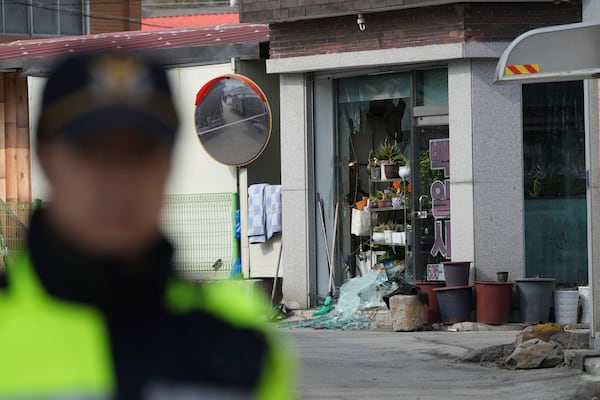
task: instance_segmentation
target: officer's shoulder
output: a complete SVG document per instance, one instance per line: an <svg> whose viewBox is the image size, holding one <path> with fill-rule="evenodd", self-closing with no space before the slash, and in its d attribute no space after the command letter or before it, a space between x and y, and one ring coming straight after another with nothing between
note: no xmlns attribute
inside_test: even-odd
<svg viewBox="0 0 600 400"><path fill-rule="evenodd" d="M167 305L171 311L180 314L200 310L204 311L238 326L245 327L256 327L261 326L269 312L269 306L264 295L254 288L246 281L223 281L195 283L174 277L169 283L166 295Z"/></svg>

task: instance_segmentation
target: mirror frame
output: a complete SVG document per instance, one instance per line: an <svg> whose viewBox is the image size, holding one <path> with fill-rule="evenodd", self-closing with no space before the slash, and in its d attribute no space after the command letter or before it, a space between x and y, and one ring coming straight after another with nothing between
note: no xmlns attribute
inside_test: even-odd
<svg viewBox="0 0 600 400"><path fill-rule="evenodd" d="M236 79L248 85L259 97L263 102L265 104L268 116L268 132L265 140L259 152L247 161L238 163L228 163L218 159L207 150L198 133L197 121L194 112L194 127L197 138L201 145L209 156L214 160L222 164L235 167L241 167L249 165L261 156L269 144L271 137L273 125L273 117L270 104L265 94L257 84L248 77L238 74L224 74L210 80L202 86L196 95L195 103L194 104L196 109L212 88L216 84L227 79Z"/></svg>

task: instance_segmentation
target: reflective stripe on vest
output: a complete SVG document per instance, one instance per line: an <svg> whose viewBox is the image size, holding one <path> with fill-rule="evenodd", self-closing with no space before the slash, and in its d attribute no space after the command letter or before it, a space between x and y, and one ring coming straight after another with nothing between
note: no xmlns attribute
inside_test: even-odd
<svg viewBox="0 0 600 400"><path fill-rule="evenodd" d="M113 373L109 341L104 319L100 312L92 307L62 301L48 295L38 281L28 256L22 253L11 262L8 276L10 289L0 292L0 396L10 398L55 398L76 397L96 399L107 398L114 392L115 380Z"/></svg>
<svg viewBox="0 0 600 400"><path fill-rule="evenodd" d="M47 294L36 275L28 255L22 252L11 261L8 274L9 290L0 291L0 398L70 399L74 398L96 400L113 398L116 386L107 327L103 314L94 307L63 301ZM255 392L255 398L261 400L296 399L295 364L289 355L289 347L274 330L260 322L270 311L270 305L258 294L252 295L247 284L235 282L205 284L201 288L194 284L178 279L172 279L165 294L165 302L173 314L182 314L195 310L202 309L238 327L258 329L265 334L269 347L262 376Z"/></svg>

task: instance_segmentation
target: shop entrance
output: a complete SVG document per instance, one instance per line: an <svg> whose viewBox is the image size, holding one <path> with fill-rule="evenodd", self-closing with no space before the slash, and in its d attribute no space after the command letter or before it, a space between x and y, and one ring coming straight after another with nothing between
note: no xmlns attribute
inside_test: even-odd
<svg viewBox="0 0 600 400"><path fill-rule="evenodd" d="M382 260L395 260L404 264L406 281L426 279L427 264L435 264L450 257L449 213L448 156L448 92L446 67L425 70L375 74L335 79L331 85L334 121L332 125L334 136L331 148L332 158L318 156L324 153L323 147L315 149L315 165L317 188L320 180L322 188L327 175L334 188L335 197L343 207L338 228L337 249L340 265L338 284L350 277L363 274ZM397 164L407 163L411 173L403 179L375 174L372 170L379 168L381 150L385 145L395 147ZM326 111L322 105L324 92L315 91L315 124L320 128L315 133L315 142L322 143L325 129L317 118ZM392 231L398 239L387 242L378 234L375 241L373 233ZM357 204L363 209L362 230L356 231ZM375 211L370 206L382 198L395 201Z"/></svg>

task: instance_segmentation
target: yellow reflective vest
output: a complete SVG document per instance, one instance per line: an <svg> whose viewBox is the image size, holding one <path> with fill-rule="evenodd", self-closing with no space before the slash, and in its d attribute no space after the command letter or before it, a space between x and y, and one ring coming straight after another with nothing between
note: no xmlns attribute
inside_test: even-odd
<svg viewBox="0 0 600 400"><path fill-rule="evenodd" d="M27 253L21 253L11 262L8 271L8 289L0 290L0 399L26 398L39 399L69 398L102 399L113 398L116 391L116 379L112 361L107 323L102 312L92 306L65 301L48 294L39 280ZM173 314L182 314L194 310L204 310L236 327L257 329L264 333L269 347L260 381L252 398L269 400L295 399L295 369L286 344L280 335L259 321L269 312L268 304L255 296L250 302L236 282L214 283L199 286L173 277L167 286L164 302Z"/></svg>

